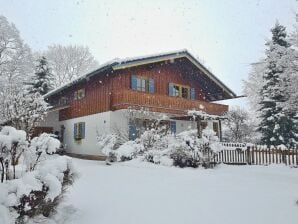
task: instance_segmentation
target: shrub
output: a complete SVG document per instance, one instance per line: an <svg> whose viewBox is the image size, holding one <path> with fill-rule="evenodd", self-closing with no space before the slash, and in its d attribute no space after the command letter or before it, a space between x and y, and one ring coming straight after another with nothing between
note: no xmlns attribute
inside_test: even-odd
<svg viewBox="0 0 298 224"><path fill-rule="evenodd" d="M115 151L118 145L118 139L117 135L113 134L108 134L110 135L104 134L102 135L97 135L97 144L99 148L107 157L107 161L110 162L116 162L117 160L117 158L115 154Z"/></svg>
<svg viewBox="0 0 298 224"><path fill-rule="evenodd" d="M152 149L154 150L149 150L144 153L144 155L143 159L148 162L156 164L159 164L167 166L172 166L173 164L173 159L171 159L168 155L170 154L168 150L169 149L161 150L156 150Z"/></svg>
<svg viewBox="0 0 298 224"><path fill-rule="evenodd" d="M48 217L57 205L66 186L72 183L75 173L70 159L66 157L54 154L60 146L60 142L48 134L42 134L34 139L30 142L26 140L26 133L17 130L11 127L4 127L0 133L0 158L5 167L1 169L3 178L5 175L5 183L2 178L3 182L0 186L0 212L4 214L0 218L0 222L5 218L5 223L15 222L16 223L23 223L25 217L32 217L41 214ZM15 168L17 164L27 171L21 175L16 180L15 172ZM9 175L12 163L14 176Z"/></svg>
<svg viewBox="0 0 298 224"><path fill-rule="evenodd" d="M55 209L61 200L62 194L66 189L67 186L73 183L75 175L74 171L71 164L69 160L59 160L55 159L55 162L48 164L47 162L42 165L46 167L57 171L48 173L44 178L38 179L42 185L41 189L37 190L33 190L28 194L24 194L19 200L19 204L13 206L16 210L19 215L17 219L20 221L23 220L25 216L32 217L39 215L42 215L48 217ZM44 173L42 169L38 171Z"/></svg>
<svg viewBox="0 0 298 224"><path fill-rule="evenodd" d="M182 137L185 137L184 132L183 135L178 137L174 143L170 145L171 149L170 158L172 158L174 162L174 166L178 166L182 168L185 167L194 167L194 168L198 167L198 163L199 161L198 159L196 146L195 142L190 141L190 139L186 140ZM187 136L190 137L191 139L191 136Z"/></svg>
<svg viewBox="0 0 298 224"><path fill-rule="evenodd" d="M177 150L173 152L170 156L173 160L174 161L173 165L175 166L179 166L181 168L187 167L191 167L195 168L198 167L198 161L194 159L191 155L184 150L182 149L177 149Z"/></svg>
<svg viewBox="0 0 298 224"><path fill-rule="evenodd" d="M201 165L207 168L213 167L213 159L217 152L221 150L218 138L213 130L209 129L205 129L200 140L197 136L197 130L191 130L183 132L177 135L170 134L161 129L154 128L145 131L140 137L134 141L128 141L116 149L112 149L106 142L110 142L103 139L101 144L106 145L103 151L114 161L127 161L138 157L148 162L170 166L172 165L180 167L197 167Z"/></svg>
<svg viewBox="0 0 298 224"><path fill-rule="evenodd" d="M143 145L136 141L129 141L121 145L116 151L115 149L114 155L117 159L117 161L125 161L130 160L137 157L137 155L140 155L144 153L145 149L143 146Z"/></svg>

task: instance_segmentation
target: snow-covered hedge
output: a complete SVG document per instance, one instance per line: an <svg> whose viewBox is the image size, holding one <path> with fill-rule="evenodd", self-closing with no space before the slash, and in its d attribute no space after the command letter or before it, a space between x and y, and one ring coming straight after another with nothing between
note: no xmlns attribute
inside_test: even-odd
<svg viewBox="0 0 298 224"><path fill-rule="evenodd" d="M31 142L26 140L26 132L18 130L11 127L3 127L0 133L0 160L1 166L0 168L2 180L0 184L0 223L22 223L26 217L31 217L42 214L47 217L53 209L58 203L64 189L67 184L71 183L75 174L71 161L68 157L58 155L54 154L60 146L60 142L49 134L42 134L38 137L33 138Z"/></svg>
<svg viewBox="0 0 298 224"><path fill-rule="evenodd" d="M197 130L191 130L183 132L177 135L161 132L157 129L152 129L144 132L141 137L133 141L129 141L120 146L119 148L115 149L112 147L102 149L108 157L113 157L112 161L124 161L139 158L145 161L168 166L191 167L197 167L201 165L209 167L211 160L222 147L219 143L214 131L210 129L203 130L203 135L201 139L197 138Z"/></svg>

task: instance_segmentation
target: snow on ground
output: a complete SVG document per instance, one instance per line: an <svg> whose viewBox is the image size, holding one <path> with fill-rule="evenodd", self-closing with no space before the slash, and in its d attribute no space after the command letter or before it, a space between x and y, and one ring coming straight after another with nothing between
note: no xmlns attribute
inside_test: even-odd
<svg viewBox="0 0 298 224"><path fill-rule="evenodd" d="M191 224L206 223L210 224L221 223L232 224L236 223L247 224L278 224L282 223L293 224L298 224L298 169L281 166L227 166L223 165L213 170L166 167L140 162L130 162L114 164L107 167L103 162L74 159L77 170L81 173L80 177L69 190L55 218L59 223L114 224L147 224L184 223Z"/></svg>

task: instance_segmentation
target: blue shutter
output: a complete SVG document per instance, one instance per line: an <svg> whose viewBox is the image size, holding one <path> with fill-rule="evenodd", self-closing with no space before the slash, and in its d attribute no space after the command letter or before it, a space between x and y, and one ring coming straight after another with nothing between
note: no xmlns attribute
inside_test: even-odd
<svg viewBox="0 0 298 224"><path fill-rule="evenodd" d="M76 138L77 134L77 123L75 123L74 126L74 138Z"/></svg>
<svg viewBox="0 0 298 224"><path fill-rule="evenodd" d="M195 100L195 89L194 88L190 88L190 98L193 100Z"/></svg>
<svg viewBox="0 0 298 224"><path fill-rule="evenodd" d="M154 93L155 88L154 87L154 79L150 78L149 81L149 93Z"/></svg>
<svg viewBox="0 0 298 224"><path fill-rule="evenodd" d="M171 133L174 133L175 135L176 131L176 121L170 121L170 127Z"/></svg>
<svg viewBox="0 0 298 224"><path fill-rule="evenodd" d="M173 83L169 83L169 91L168 89L169 93L169 96L173 96L173 90L174 86Z"/></svg>
<svg viewBox="0 0 298 224"><path fill-rule="evenodd" d="M85 122L81 122L80 128L81 138L82 139L86 138L85 137Z"/></svg>
<svg viewBox="0 0 298 224"><path fill-rule="evenodd" d="M135 75L131 75L131 89L136 90L137 90L137 76Z"/></svg>
<svg viewBox="0 0 298 224"><path fill-rule="evenodd" d="M129 140L135 140L137 137L137 131L136 126L133 122L129 122Z"/></svg>

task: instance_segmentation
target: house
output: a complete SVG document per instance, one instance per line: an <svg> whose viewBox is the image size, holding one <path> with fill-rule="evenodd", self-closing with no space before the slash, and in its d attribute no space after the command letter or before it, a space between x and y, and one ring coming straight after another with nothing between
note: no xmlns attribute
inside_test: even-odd
<svg viewBox="0 0 298 224"><path fill-rule="evenodd" d="M208 114L221 115L228 111L228 106L212 102L221 100L235 98L236 94L227 87L186 50L122 60L114 60L87 74L63 86L52 91L45 95L46 100L52 105L52 109L43 123L41 129L50 130L59 135L64 144L66 144L68 153L90 155L102 155L96 144L98 136L116 132L124 134L130 139L134 139L153 121L157 119L175 133L181 132L190 128L197 128L197 123L187 116L187 110L201 110ZM220 138L221 134L221 124L219 119L211 121L201 121L202 128L209 127L213 128ZM132 113L135 117L132 123Z"/></svg>

